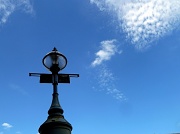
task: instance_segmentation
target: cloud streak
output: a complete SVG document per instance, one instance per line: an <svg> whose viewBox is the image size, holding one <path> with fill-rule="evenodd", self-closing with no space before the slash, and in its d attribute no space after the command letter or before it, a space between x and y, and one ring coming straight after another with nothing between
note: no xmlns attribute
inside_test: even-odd
<svg viewBox="0 0 180 134"><path fill-rule="evenodd" d="M151 43L166 35L170 33L177 28L180 24L180 1L178 0L125 0L90 0L91 3L97 5L101 11L105 11L110 12L115 16L118 22L119 26L123 31L126 35L127 39L131 41L132 45L133 43L137 49L144 49L150 47L150 43Z"/></svg>
<svg viewBox="0 0 180 134"><path fill-rule="evenodd" d="M99 44L101 44L101 50L99 50L99 51L95 53L96 57L95 59L91 64L91 66L95 67L96 66L101 64L105 61L110 60L112 56L116 54L118 51L118 46L116 44L117 40L113 39L114 40L107 40L103 41ZM121 54L121 51L120 52Z"/></svg>
<svg viewBox="0 0 180 134"><path fill-rule="evenodd" d="M15 84L9 84L9 87L13 90L19 92L20 94L28 96L28 92L27 91L23 89L19 86Z"/></svg>
<svg viewBox="0 0 180 134"><path fill-rule="evenodd" d="M121 94L121 91L117 89L115 84L116 82L116 78L115 78L113 73L112 72L107 66L105 63L105 61L107 61L111 59L115 54L121 54L122 52L122 50L118 51L119 47L117 40L113 39L111 40L105 40L100 42L100 49L99 51L95 53L96 57L94 61L91 64L91 66L94 70L96 72L92 74L96 74L95 80L96 80L98 84L98 88L96 88L100 91L104 91L108 94L114 97L115 99L120 100L126 100L126 98L122 92ZM94 86L92 87L96 89Z"/></svg>
<svg viewBox="0 0 180 134"><path fill-rule="evenodd" d="M5 24L7 21L10 15L15 11L19 9L20 9L25 12L28 13L33 13L33 9L32 5L31 5L29 0L0 0L0 24Z"/></svg>
<svg viewBox="0 0 180 134"><path fill-rule="evenodd" d="M98 89L100 91L104 91L108 94L112 96L116 99L121 101L123 100L127 100L127 99L123 93L118 89L116 88L116 84L115 84L117 80L114 76L114 75L110 69L109 70L107 66L103 64L104 65L101 65L98 67L97 76L96 78L99 86Z"/></svg>

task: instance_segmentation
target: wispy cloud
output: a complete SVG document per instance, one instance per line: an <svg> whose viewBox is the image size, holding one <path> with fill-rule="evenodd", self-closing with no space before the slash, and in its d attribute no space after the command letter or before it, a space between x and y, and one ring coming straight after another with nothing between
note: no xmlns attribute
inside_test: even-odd
<svg viewBox="0 0 180 134"><path fill-rule="evenodd" d="M114 97L115 99L119 100L123 101L121 100L125 100L127 99L123 93L118 89L117 88L116 86L117 78L115 78L115 77L111 70L104 64L103 64L97 67L97 69L96 75L97 75L96 79L98 83L98 88L96 88L100 91L104 91L108 94Z"/></svg>
<svg viewBox="0 0 180 134"><path fill-rule="evenodd" d="M116 17L120 27L126 34L127 39L130 40L132 44L134 44L137 49L144 49L149 47L151 42L158 40L159 38L164 36L170 33L180 25L180 1L178 0L90 0L91 3L97 5L101 11L104 11L111 12L113 16L115 15Z"/></svg>
<svg viewBox="0 0 180 134"><path fill-rule="evenodd" d="M5 128L3 129L9 129L13 127L13 126L8 123L4 123L1 125Z"/></svg>
<svg viewBox="0 0 180 134"><path fill-rule="evenodd" d="M113 39L111 40L105 40L100 42L100 47L101 49L97 52L95 53L96 57L94 61L91 64L91 69L93 69L93 71L96 71L92 74L96 74L95 80L97 81L98 85L98 87L97 88L93 86L93 88L97 89L100 91L104 91L108 94L113 96L115 99L120 100L125 100L126 98L122 92L116 88L116 84L115 84L117 79L115 78L113 73L112 72L107 66L104 61L108 61L109 60L116 54L121 54L122 52L122 50L119 50L119 45L117 41L118 40Z"/></svg>
<svg viewBox="0 0 180 134"><path fill-rule="evenodd" d="M33 9L32 5L31 5L29 0L0 0L0 24L3 24L7 22L7 20L11 14L15 11L20 9L21 10L27 13L33 13Z"/></svg>
<svg viewBox="0 0 180 134"><path fill-rule="evenodd" d="M19 86L15 84L9 84L9 86L11 89L16 91L22 94L22 95L26 95L27 97L28 93L27 91L23 89Z"/></svg>
<svg viewBox="0 0 180 134"><path fill-rule="evenodd" d="M106 61L111 59L111 57L117 53L118 53L118 47L116 43L117 43L117 40L113 39L114 40L107 40L103 41L99 44L101 44L101 50L99 50L99 51L95 53L96 57L95 60L90 64L94 67L98 65L102 64L103 61ZM119 51L120 54L122 51Z"/></svg>

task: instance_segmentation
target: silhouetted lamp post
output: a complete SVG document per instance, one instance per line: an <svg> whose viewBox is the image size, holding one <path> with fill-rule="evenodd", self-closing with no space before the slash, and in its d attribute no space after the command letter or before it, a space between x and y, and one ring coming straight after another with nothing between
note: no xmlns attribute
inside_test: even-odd
<svg viewBox="0 0 180 134"><path fill-rule="evenodd" d="M52 83L53 86L52 103L48 112L49 115L46 121L40 126L39 131L40 134L71 134L72 128L71 124L64 118L63 114L63 110L61 106L60 105L58 98L58 91L57 89L58 83L70 83L70 77L79 77L79 74L58 74L58 72L62 70L66 67L67 63L67 61L66 57L62 54L58 52L56 48L53 49L53 50L46 55L45 56L42 61L43 65L49 70L53 73L52 74L36 73L29 73L30 76L39 76L40 78L40 83Z"/></svg>

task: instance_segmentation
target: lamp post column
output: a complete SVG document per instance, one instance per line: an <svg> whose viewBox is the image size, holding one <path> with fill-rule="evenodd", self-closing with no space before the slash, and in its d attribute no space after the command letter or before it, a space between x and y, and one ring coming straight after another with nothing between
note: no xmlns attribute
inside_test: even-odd
<svg viewBox="0 0 180 134"><path fill-rule="evenodd" d="M48 112L49 115L46 121L40 126L39 131L40 134L71 134L72 128L71 124L65 119L63 113L63 109L61 107L58 99L57 84L53 84L53 91L54 89L53 94L52 103Z"/></svg>
<svg viewBox="0 0 180 134"><path fill-rule="evenodd" d="M52 93L53 98L52 99L52 103L50 108L48 112L49 115L56 114L57 115L61 115L62 117L63 111L63 110L59 102L58 95L59 95L58 92L58 74L57 73L53 73L52 75L52 79L53 91L53 95Z"/></svg>
<svg viewBox="0 0 180 134"><path fill-rule="evenodd" d="M53 95L52 102L52 103L49 110L48 111L49 116L48 117L46 121L40 126L39 131L40 134L71 134L72 128L71 124L64 118L63 114L63 110L61 106L60 105L58 97L58 91L57 87L58 83L58 74L54 73L52 75L53 92L52 97Z"/></svg>

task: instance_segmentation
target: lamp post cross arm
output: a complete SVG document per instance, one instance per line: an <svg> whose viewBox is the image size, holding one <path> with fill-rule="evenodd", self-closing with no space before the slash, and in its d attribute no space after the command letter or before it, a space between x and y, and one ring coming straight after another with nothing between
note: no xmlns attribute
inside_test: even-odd
<svg viewBox="0 0 180 134"><path fill-rule="evenodd" d="M29 73L29 77L30 76L40 77L40 83L53 83L52 74L40 73ZM70 77L75 77L75 78L79 77L79 74L64 74L60 73L57 75L58 79L58 83L70 83Z"/></svg>

